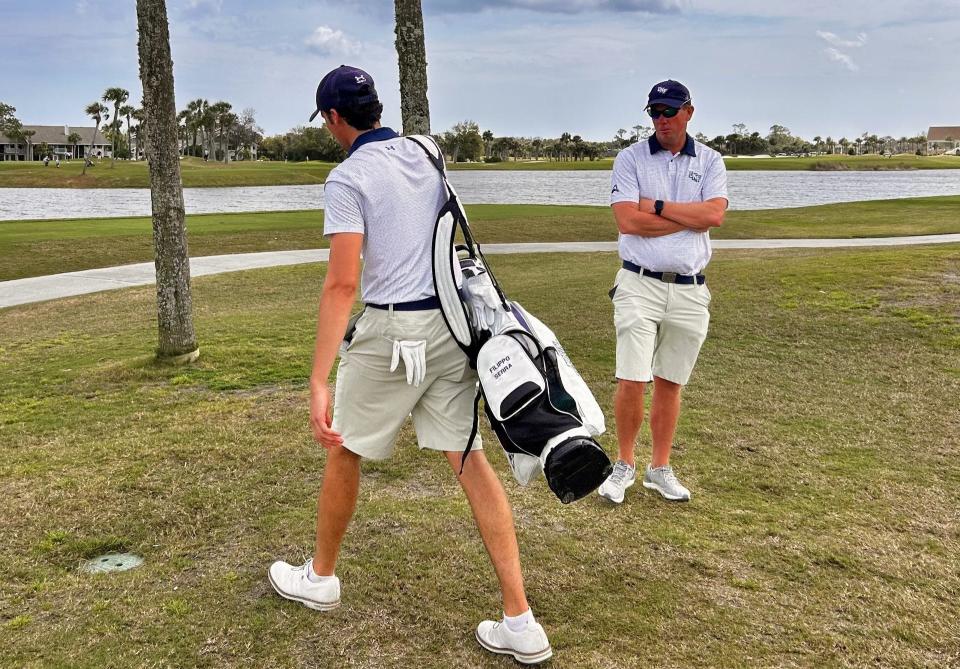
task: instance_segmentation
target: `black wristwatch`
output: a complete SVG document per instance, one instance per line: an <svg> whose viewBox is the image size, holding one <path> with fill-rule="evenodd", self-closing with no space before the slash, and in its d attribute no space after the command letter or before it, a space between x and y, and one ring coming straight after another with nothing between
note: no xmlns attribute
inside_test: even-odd
<svg viewBox="0 0 960 669"><path fill-rule="evenodd" d="M664 207L664 200L656 200L654 205L655 209L655 214L658 216L662 216L662 212Z"/></svg>

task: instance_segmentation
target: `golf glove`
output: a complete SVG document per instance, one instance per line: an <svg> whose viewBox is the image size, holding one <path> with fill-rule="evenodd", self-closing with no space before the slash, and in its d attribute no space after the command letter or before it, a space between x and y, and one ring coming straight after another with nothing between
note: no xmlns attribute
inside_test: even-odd
<svg viewBox="0 0 960 669"><path fill-rule="evenodd" d="M394 372L397 368L401 357L405 367L407 383L419 388L425 377L426 362L425 358L426 340L401 340L393 342L393 350L390 371Z"/></svg>
<svg viewBox="0 0 960 669"><path fill-rule="evenodd" d="M471 319L478 330L487 330L494 334L498 332L504 315L504 310L498 293L487 273L483 272L477 275L464 277L463 288L464 295L471 308Z"/></svg>

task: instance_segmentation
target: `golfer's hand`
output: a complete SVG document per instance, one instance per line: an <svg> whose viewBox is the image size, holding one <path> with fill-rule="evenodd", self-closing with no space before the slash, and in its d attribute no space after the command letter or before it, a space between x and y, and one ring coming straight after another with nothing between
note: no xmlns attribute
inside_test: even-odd
<svg viewBox="0 0 960 669"><path fill-rule="evenodd" d="M310 421L314 439L325 448L329 449L343 444L342 436L332 429L332 407L329 390L325 384L321 386L313 386L311 393Z"/></svg>

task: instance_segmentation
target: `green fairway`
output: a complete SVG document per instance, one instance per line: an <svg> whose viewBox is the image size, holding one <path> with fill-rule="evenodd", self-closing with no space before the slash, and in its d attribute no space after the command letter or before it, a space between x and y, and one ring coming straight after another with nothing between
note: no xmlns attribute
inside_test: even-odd
<svg viewBox="0 0 960 669"><path fill-rule="evenodd" d="M45 167L39 162L0 162L0 187L111 188L149 188L148 164L144 161L117 161L113 168L108 160L101 161L83 175L83 160L62 162L62 168ZM260 186L322 184L335 164L320 162L295 163L242 161L228 163L206 162L198 158L182 158L181 163L183 187Z"/></svg>
<svg viewBox="0 0 960 669"><path fill-rule="evenodd" d="M714 239L793 238L837 238L960 233L960 196L838 204L794 209L728 212L725 224L710 233ZM153 259L151 223L147 218L57 220L0 222L0 280L4 280L146 261ZM192 215L188 217L189 249L193 256L275 250L323 248L322 211L273 213ZM607 207L526 205L472 205L467 208L475 232L481 243L615 240L617 235L612 216Z"/></svg>
<svg viewBox="0 0 960 669"><path fill-rule="evenodd" d="M960 156L916 156L909 153L888 157L874 155L852 156L834 155L791 157L774 157L764 158L745 156L723 158L728 171L755 170L783 170L790 171L803 170L826 171L870 171L960 168ZM481 170L612 170L613 158L605 158L594 161L563 161L531 160L507 161L496 163L459 163L448 165L452 169Z"/></svg>
<svg viewBox="0 0 960 669"><path fill-rule="evenodd" d="M82 175L82 161L63 162L61 168L45 167L39 162L0 162L0 187L116 188L149 188L148 170L145 162L118 161L113 169L107 159ZM335 163L303 162L299 163L242 161L228 164L203 161L197 158L184 158L181 162L182 178L184 187L258 186L316 184L323 183ZM960 168L960 156L924 156L902 155L890 157L872 156L836 156L769 158L726 158L727 170L883 170ZM611 170L613 162L612 157L593 161L566 161L526 160L495 163L450 163L448 168L459 170Z"/></svg>
<svg viewBox="0 0 960 669"><path fill-rule="evenodd" d="M194 308L202 358L186 369L152 364L156 335L154 288L144 287L0 310L0 378L4 379L0 432L0 537L0 665L14 667L364 667L442 669L515 667L514 661L485 654L472 638L477 621L501 615L496 582L463 497L442 457L418 451L410 427L404 428L393 460L364 463L358 508L341 553L342 609L323 615L273 595L264 573L272 559L303 560L312 549L316 493L326 460L307 428L307 385L323 263L195 279ZM514 510L530 602L552 639L556 669L663 667L949 667L959 658L960 450L956 399L960 393L960 245L875 250L719 251L711 264L712 324L681 415L673 463L694 496L689 504L667 504L637 484L619 508L593 497L562 506L540 480L523 489L512 481L495 439L485 430L486 452L505 483ZM553 327L604 407L610 430L601 440L608 453L615 453L612 409L614 341L609 290L617 263L616 254L493 257L492 262L508 293ZM95 577L78 572L80 561L114 549L136 552L146 563L133 571ZM644 431L638 458L649 458L649 435Z"/></svg>
<svg viewBox="0 0 960 669"><path fill-rule="evenodd" d="M741 157L725 157L725 163L728 170L803 170L826 171L873 171L960 168L960 157L944 155L938 156L918 156L911 154L898 154L893 156L866 155L860 156L838 155L756 158L747 156Z"/></svg>

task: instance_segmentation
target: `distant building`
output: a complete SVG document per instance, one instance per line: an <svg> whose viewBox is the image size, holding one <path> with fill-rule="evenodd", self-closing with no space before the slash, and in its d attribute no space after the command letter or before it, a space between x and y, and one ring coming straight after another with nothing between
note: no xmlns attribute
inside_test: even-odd
<svg viewBox="0 0 960 669"><path fill-rule="evenodd" d="M949 152L953 153L955 150L960 149L960 126L932 126L928 128L927 139L927 154L931 155Z"/></svg>
<svg viewBox="0 0 960 669"><path fill-rule="evenodd" d="M111 145L100 129L96 131L96 140L94 141L95 127L41 126L25 125L23 129L36 131L28 145L22 142L18 142L0 133L0 160L7 161L42 160L38 147L45 142L48 146L50 155L63 159L80 158L90 155L97 157L111 157ZM66 139L74 132L82 137L75 146Z"/></svg>

